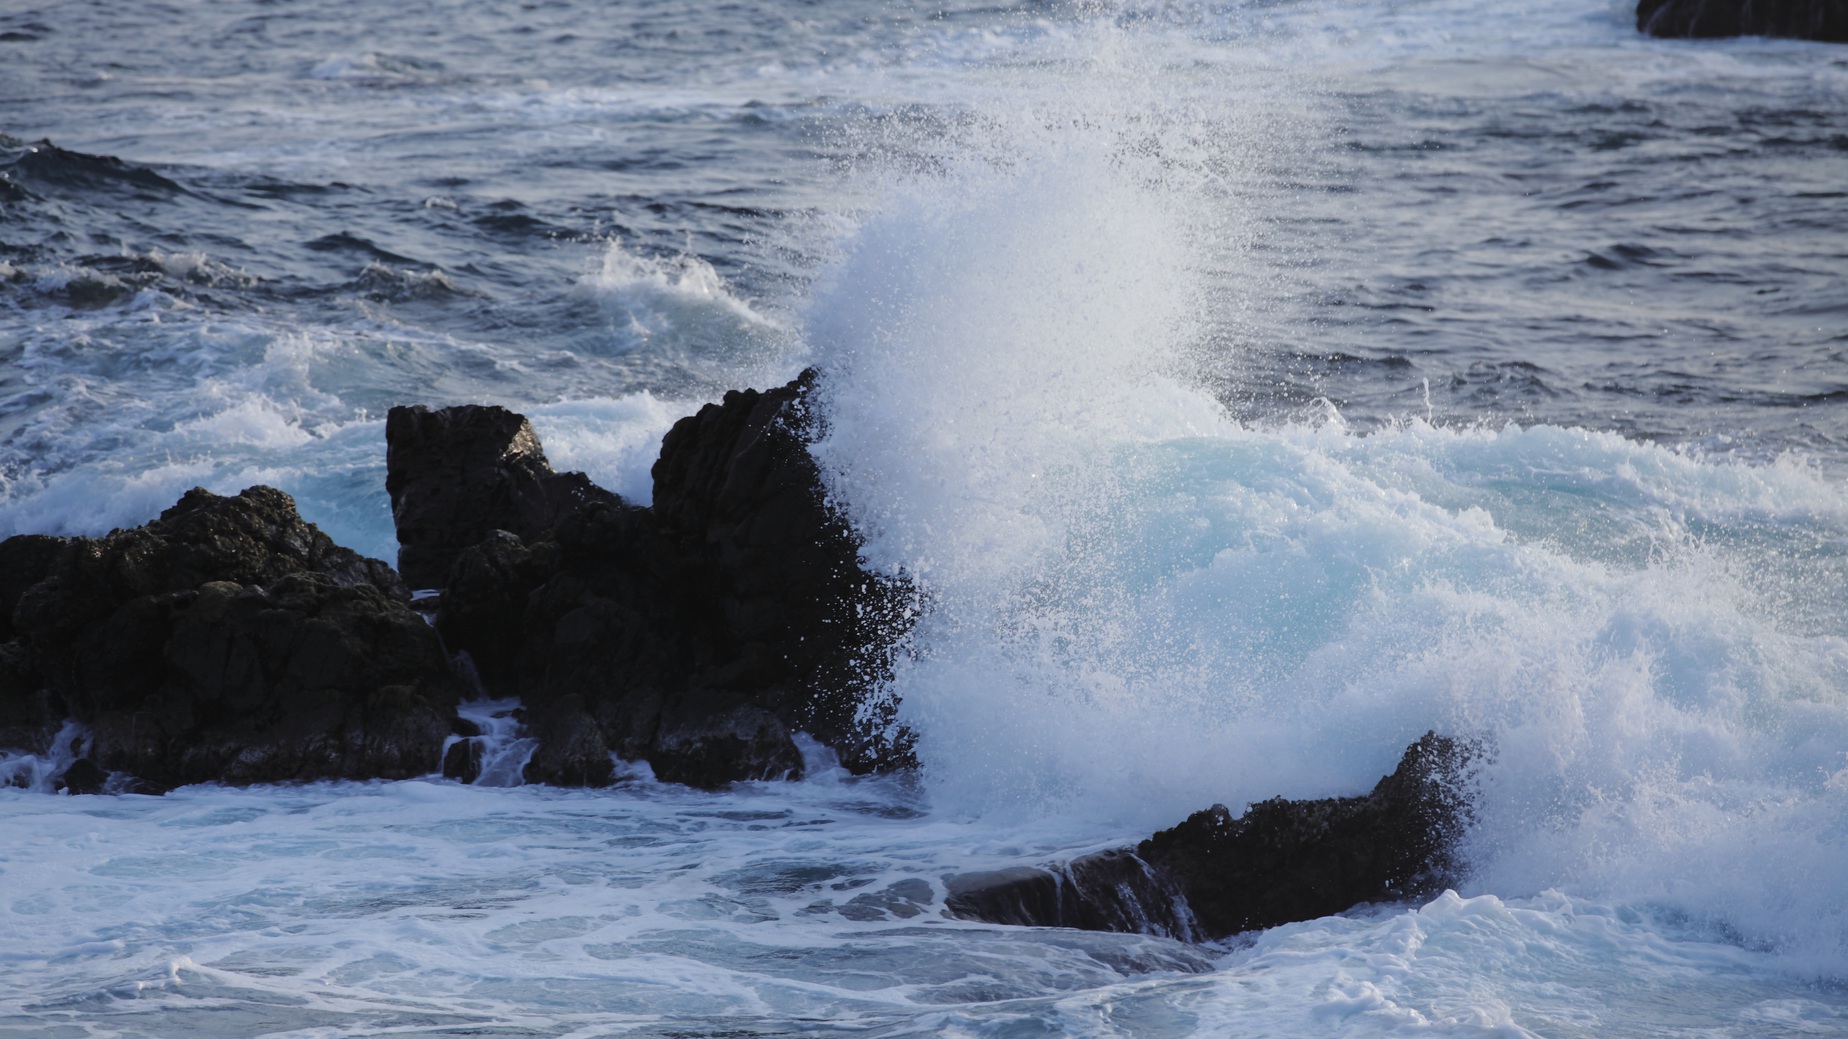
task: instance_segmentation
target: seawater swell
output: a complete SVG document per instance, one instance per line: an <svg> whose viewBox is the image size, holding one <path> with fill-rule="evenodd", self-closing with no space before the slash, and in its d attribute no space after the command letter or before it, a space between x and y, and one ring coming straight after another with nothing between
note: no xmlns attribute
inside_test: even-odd
<svg viewBox="0 0 1848 1039"><path fill-rule="evenodd" d="M279 485L314 505L317 520L343 541L380 556L390 554L390 520L381 494L380 416L394 404L466 399L505 401L532 413L568 461L636 500L648 497L647 469L665 427L690 404L783 367L784 331L776 313L752 308L688 245L640 246L636 229L597 222L566 229L526 216L511 199L419 195L377 205L377 188L337 181L284 182L268 172L220 171L194 165L143 163L0 135L0 308L9 329L0 344L0 532L95 533L144 521L191 486L206 484L232 492L257 482Z"/></svg>

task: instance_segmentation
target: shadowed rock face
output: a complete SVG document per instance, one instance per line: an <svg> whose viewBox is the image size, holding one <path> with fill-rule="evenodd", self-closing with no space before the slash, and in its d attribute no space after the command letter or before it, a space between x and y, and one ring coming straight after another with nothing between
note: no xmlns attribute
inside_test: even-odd
<svg viewBox="0 0 1848 1039"><path fill-rule="evenodd" d="M648 761L661 779L709 787L739 780L801 775L802 761L790 733L805 730L838 751L846 765L860 771L909 763L908 745L887 735L892 707L873 692L910 620L911 595L904 584L862 570L856 536L829 507L807 444L816 431L805 401L815 375L770 391L734 391L672 427L654 469L654 506L641 508L586 494L536 538L505 530L489 533L458 554L446 577L438 625L449 647L469 653L484 686L497 695L522 697L540 746L527 770L532 781L598 784L610 781L609 753ZM429 414L452 428L473 428L463 406ZM407 471L397 487L411 487L422 475Z"/></svg>
<svg viewBox="0 0 1848 1039"><path fill-rule="evenodd" d="M830 506L808 444L822 431L807 401L817 377L812 369L785 386L765 392L737 391L673 426L654 469L654 509L664 532L705 569L721 646L719 672L731 687L780 690L759 702L785 721L835 748L856 772L912 763L906 736L896 746L884 738L895 704L877 699L877 683L889 674L888 659L912 624L916 600L908 583L868 572L859 563L860 539Z"/></svg>
<svg viewBox="0 0 1848 1039"><path fill-rule="evenodd" d="M1636 16L1638 31L1658 37L1685 38L1717 38L1747 36L1768 36L1831 42L1848 42L1848 0L1639 0Z"/></svg>
<svg viewBox="0 0 1848 1039"><path fill-rule="evenodd" d="M1089 930L1152 934L1194 942L1211 936L1201 933L1174 880L1139 858L1133 849L1119 848L1088 855L1056 867L1015 867L945 877L948 913L959 918L1016 926L1055 926Z"/></svg>
<svg viewBox="0 0 1848 1039"><path fill-rule="evenodd" d="M0 653L0 740L42 750L53 724L72 717L91 728L87 770L123 771L154 789L210 780L243 783L330 778L402 778L434 771L459 689L435 633L408 606L405 588L390 567L341 547L299 517L288 494L257 486L230 498L195 488L153 523L98 538L14 538L0 544L0 602L11 638Z"/></svg>
<svg viewBox="0 0 1848 1039"><path fill-rule="evenodd" d="M948 907L952 915L989 922L1160 934L1187 940L1204 940L1334 914L1360 904L1430 897L1455 883L1459 870L1454 848L1468 822L1467 773L1478 752L1468 743L1430 733L1409 747L1396 770L1364 796L1298 801L1274 799L1253 805L1237 818L1220 804L1130 848L1112 849L1051 868L1029 867L947 877Z"/></svg>
<svg viewBox="0 0 1848 1039"><path fill-rule="evenodd" d="M593 502L620 504L619 497L594 485L581 473L557 473L552 469L529 422L523 416L495 406L472 406L434 410L419 406L391 408L387 421L387 482L399 544L399 570L413 588L441 587L459 552L500 529L529 540L553 528L562 518Z"/></svg>
<svg viewBox="0 0 1848 1039"><path fill-rule="evenodd" d="M27 658L25 647L18 641L13 622L14 609L26 591L45 578L70 547L70 539L39 535L22 535L0 541L0 747L40 749L48 746L63 717L61 704L53 702Z"/></svg>

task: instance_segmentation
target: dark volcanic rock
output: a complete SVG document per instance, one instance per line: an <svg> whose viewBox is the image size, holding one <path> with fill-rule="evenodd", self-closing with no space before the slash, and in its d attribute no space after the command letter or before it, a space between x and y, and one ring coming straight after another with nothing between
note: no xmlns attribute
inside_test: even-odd
<svg viewBox="0 0 1848 1039"><path fill-rule="evenodd" d="M64 717L62 703L55 703L37 674L27 661L25 648L16 641L0 642L0 748L18 748L39 751L49 746Z"/></svg>
<svg viewBox="0 0 1848 1039"><path fill-rule="evenodd" d="M19 600L26 590L45 578L68 548L70 539L41 535L19 535L0 542L0 643L8 642L14 637L12 615Z"/></svg>
<svg viewBox="0 0 1848 1039"><path fill-rule="evenodd" d="M462 738L449 745L443 756L442 773L445 778L456 780L465 784L473 784L481 774L483 763L483 745L479 740Z"/></svg>
<svg viewBox="0 0 1848 1039"><path fill-rule="evenodd" d="M1831 42L1848 42L1848 0L1639 0L1635 17L1638 30L1657 37L1688 38L1715 38L1745 36L1771 36Z"/></svg>
<svg viewBox="0 0 1848 1039"><path fill-rule="evenodd" d="M541 711L529 713L528 731L538 739L538 745L523 774L527 781L563 786L606 786L613 780L614 765L603 729L585 709L582 700L574 695L548 704Z"/></svg>
<svg viewBox="0 0 1848 1039"><path fill-rule="evenodd" d="M620 504L617 496L592 484L582 473L553 471L528 420L501 407L472 405L433 410L420 406L391 408L387 421L387 483L399 544L399 567L406 581L418 589L442 586L457 555L499 529L529 541L555 526L563 517L591 503Z"/></svg>
<svg viewBox="0 0 1848 1039"><path fill-rule="evenodd" d="M1432 895L1455 883L1458 867L1453 850L1469 819L1464 782L1474 752L1463 742L1429 733L1408 748L1396 770L1365 796L1292 802L1278 798L1252 805L1242 817L1233 818L1224 806L1215 806L1139 844L1137 854L1177 883L1204 934L1223 935L1328 915L1365 902L1396 901Z"/></svg>
<svg viewBox="0 0 1848 1039"><path fill-rule="evenodd" d="M1467 743L1431 733L1409 747L1396 770L1365 796L1302 801L1268 800L1235 818L1220 804L1130 848L1113 849L1052 868L1019 868L947 877L949 911L956 916L990 922L1153 933L1198 941L1338 913L1358 904L1428 897L1455 883L1459 866L1453 850L1470 817L1464 787L1475 752Z"/></svg>
<svg viewBox="0 0 1848 1039"><path fill-rule="evenodd" d="M946 877L947 907L953 916L993 923L1026 926L1060 926L1080 929L1153 934L1191 941L1203 939L1174 880L1138 857L1133 849L1122 848L1086 855L1059 867L1018 867Z"/></svg>
<svg viewBox="0 0 1848 1039"><path fill-rule="evenodd" d="M600 754L648 761L661 779L709 787L739 780L799 776L803 763L790 733L804 730L838 750L848 767L861 771L909 762L907 745L889 734L890 709L874 692L910 619L911 598L904 584L863 571L853 531L829 508L807 444L815 433L805 400L815 377L810 373L776 391L737 391L676 424L663 441L652 509L588 498L537 540L494 531L455 555L437 622L449 647L469 654L485 687L497 695L522 697L540 743L527 777L546 782L608 782L612 770L596 763Z"/></svg>
<svg viewBox="0 0 1848 1039"><path fill-rule="evenodd" d="M740 778L761 779L801 778L804 772L802 759L789 730L776 715L751 703L748 697L736 694L704 692L679 697L663 711L661 723L647 757L658 778L700 787L713 788Z"/></svg>
<svg viewBox="0 0 1848 1039"><path fill-rule="evenodd" d="M520 689L520 670L525 649L524 622L529 595L555 570L556 545L548 542L538 561L517 535L498 529L477 544L461 552L451 568L437 614L447 646L467 654L480 684L500 696L516 696Z"/></svg>
<svg viewBox="0 0 1848 1039"><path fill-rule="evenodd" d="M57 787L64 792L74 795L89 795L102 793L109 778L108 773L86 758L73 762L58 779Z"/></svg>
<svg viewBox="0 0 1848 1039"><path fill-rule="evenodd" d="M95 769L129 772L155 789L208 780L242 783L327 778L400 778L434 771L459 688L435 632L406 605L408 594L390 567L338 546L298 515L288 494L255 486L231 498L195 489L150 524L97 538L10 540L0 546L0 570L10 575L34 568L39 577L17 595L10 615L15 642L0 649L0 726L49 725L50 719L75 718L92 729L88 758Z"/></svg>
<svg viewBox="0 0 1848 1039"><path fill-rule="evenodd" d="M860 539L827 502L819 471L807 447L822 432L808 401L818 376L811 368L789 384L767 392L737 391L676 424L666 437L654 471L654 508L664 531L704 565L708 599L716 607L722 645L720 666L732 687L787 688L785 697L767 704L793 728L802 729L841 752L849 767L908 760L908 746L881 742L893 705L878 702L874 691L887 669L887 657L909 629L916 601L907 583L866 572L859 560Z"/></svg>

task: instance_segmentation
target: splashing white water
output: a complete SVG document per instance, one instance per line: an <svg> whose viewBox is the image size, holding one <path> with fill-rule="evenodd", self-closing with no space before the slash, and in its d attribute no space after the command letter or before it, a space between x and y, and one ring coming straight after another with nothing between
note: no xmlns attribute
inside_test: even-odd
<svg viewBox="0 0 1848 1039"><path fill-rule="evenodd" d="M649 349L660 354L709 364L730 362L747 364L761 362L763 354L772 353L782 334L777 322L732 293L722 277L709 263L689 251L677 257L654 258L632 254L618 242L609 243L599 269L579 279L576 291L602 305L610 315L611 350L622 351Z"/></svg>
<svg viewBox="0 0 1848 1039"><path fill-rule="evenodd" d="M34 753L14 748L0 747L0 788L17 788L38 793L52 793L57 790L59 778L81 757L90 735L88 728L74 721L67 721L61 727L43 753Z"/></svg>
<svg viewBox="0 0 1848 1039"><path fill-rule="evenodd" d="M443 759L447 761L453 746L472 743L471 751L478 765L477 774L469 781L474 785L488 787L510 787L523 785L525 768L538 746L538 739L523 734L519 719L520 701L516 698L465 701L457 706L457 715L475 726L479 734L472 736L451 736L442 747Z"/></svg>
<svg viewBox="0 0 1848 1039"><path fill-rule="evenodd" d="M807 337L823 366L829 433L815 452L874 565L917 578L931 606L896 683L939 807L999 819L1066 814L1146 830L1211 803L1361 792L1389 769L1404 745L1429 728L1481 737L1492 749L1470 848L1480 890L1529 897L1549 888L1661 905L1825 974L1848 968L1848 917L1834 894L1848 885L1848 561L1848 510L1840 486L1807 467L1715 464L1608 434L1555 428L1445 429L1415 418L1369 437L1350 434L1338 418L1254 430L1231 421L1195 378L1206 333L1236 301L1201 291L1237 196L1173 157L1187 128L1142 120L1106 96L961 128L1000 139L958 143L931 174L902 177L848 240L808 312Z"/></svg>

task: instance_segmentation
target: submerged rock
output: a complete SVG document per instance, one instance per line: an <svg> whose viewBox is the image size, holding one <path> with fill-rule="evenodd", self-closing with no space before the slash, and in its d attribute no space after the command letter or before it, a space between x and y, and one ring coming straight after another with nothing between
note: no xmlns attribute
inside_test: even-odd
<svg viewBox="0 0 1848 1039"><path fill-rule="evenodd" d="M654 506L643 509L599 493L576 496L546 531L488 530L453 556L436 622L450 648L468 654L489 693L522 698L540 745L526 771L532 781L597 785L611 781L608 753L648 762L661 779L710 788L739 780L800 776L803 763L791 733L805 730L834 749L857 772L909 763L908 745L889 734L890 707L873 692L910 620L911 595L904 583L867 572L858 561L859 540L829 506L807 444L816 430L805 400L815 378L812 372L775 391L734 391L672 427L654 469ZM388 426L388 438L415 427L425 454L443 456L430 431L473 428L460 407ZM411 511L401 495L427 478L413 468L399 468L393 492L395 516ZM523 457L543 457L529 427L522 426ZM393 460L410 459L393 441ZM482 512L457 498L459 512Z"/></svg>
<svg viewBox="0 0 1848 1039"><path fill-rule="evenodd" d="M946 877L948 911L958 917L995 923L1151 933L1198 941L1334 914L1360 904L1430 897L1455 883L1459 869L1454 849L1468 822L1467 772L1478 751L1465 741L1429 733L1408 748L1395 771L1363 796L1296 801L1278 798L1255 804L1238 818L1218 804L1130 848L1110 849L1055 867L1028 867Z"/></svg>
<svg viewBox="0 0 1848 1039"><path fill-rule="evenodd" d="M1133 849L1119 848L1084 856L1062 865L1051 867L1018 867L946 876L946 907L951 916L991 923L1020 926L1053 926L1089 930L1153 934L1191 942L1214 936L1201 933L1174 880L1139 857Z"/></svg>
<svg viewBox="0 0 1848 1039"><path fill-rule="evenodd" d="M460 688L434 631L407 605L408 594L392 568L341 547L299 516L289 495L269 487L254 487L228 498L195 488L154 522L98 538L14 538L0 544L0 605L7 608L10 642L0 646L0 727L21 746L41 750L44 739L17 740L35 725L41 733L56 719L72 718L90 727L89 768L129 773L154 790L203 781L244 783L331 778L402 778L434 771Z"/></svg>
<svg viewBox="0 0 1848 1039"><path fill-rule="evenodd" d="M1635 21L1640 32L1659 37L1686 38L1717 38L1747 36L1769 36L1831 42L1848 42L1848 0L1639 0Z"/></svg>

